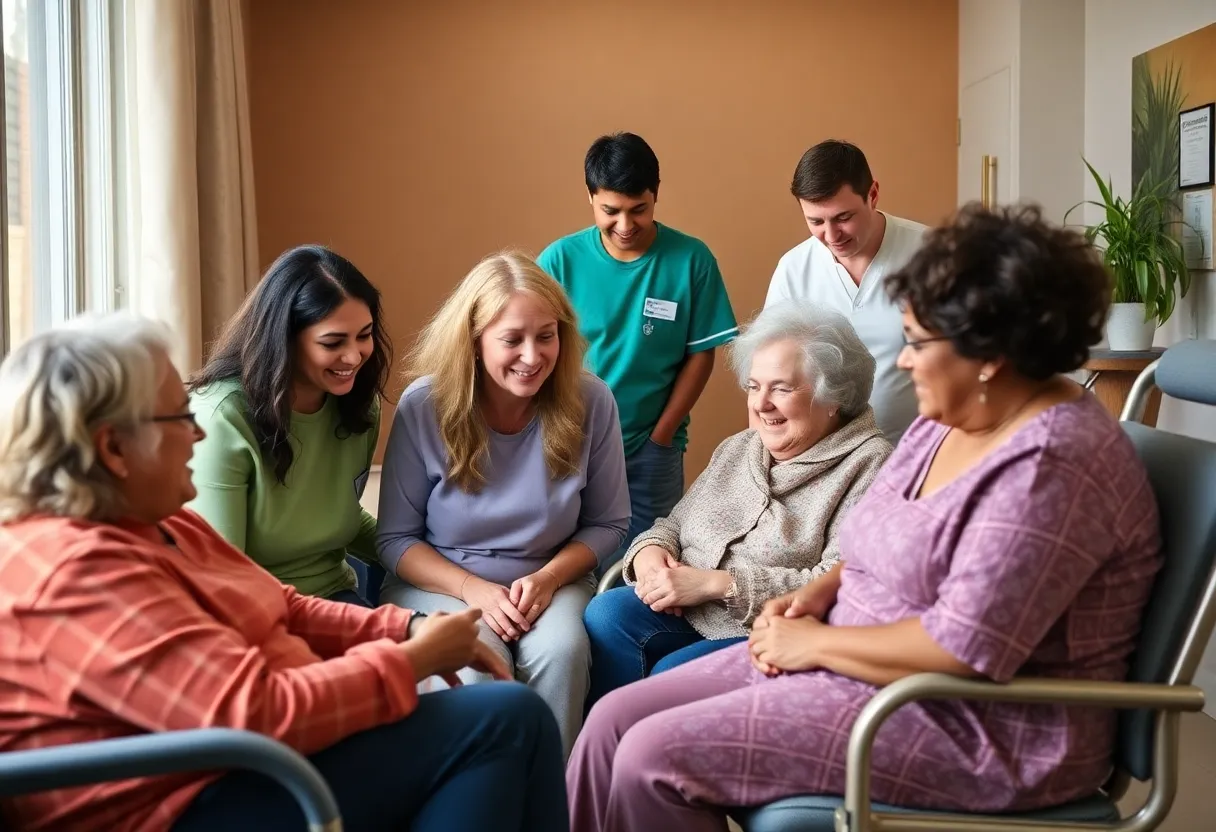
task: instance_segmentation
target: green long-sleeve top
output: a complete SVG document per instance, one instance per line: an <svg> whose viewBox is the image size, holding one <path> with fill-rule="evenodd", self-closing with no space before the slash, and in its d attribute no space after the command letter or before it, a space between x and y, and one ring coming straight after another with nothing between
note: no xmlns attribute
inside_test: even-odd
<svg viewBox="0 0 1216 832"><path fill-rule="evenodd" d="M273 462L261 453L247 415L246 399L237 379L219 382L191 395L191 407L207 437L197 444L191 464L198 496L187 506L201 514L224 538L278 578L306 594L325 597L356 585L354 570L345 561L347 553L376 564L376 520L359 505L380 433L378 403L372 430L339 439L336 400L329 396L320 410L311 414L292 413L288 437L295 455L284 484L275 479Z"/></svg>

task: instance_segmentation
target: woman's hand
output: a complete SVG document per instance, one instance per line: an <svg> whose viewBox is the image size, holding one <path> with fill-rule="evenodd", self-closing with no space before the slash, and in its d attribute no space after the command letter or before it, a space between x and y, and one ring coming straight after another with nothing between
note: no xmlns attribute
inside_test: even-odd
<svg viewBox="0 0 1216 832"><path fill-rule="evenodd" d="M825 620L828 612L835 602L838 586L820 578L809 582L798 589L772 599L765 603L758 618L793 618L810 617L821 621Z"/></svg>
<svg viewBox="0 0 1216 832"><path fill-rule="evenodd" d="M551 603L554 594L560 586L558 579L544 568L513 582L509 591L509 601L525 618L529 625L535 622Z"/></svg>
<svg viewBox="0 0 1216 832"><path fill-rule="evenodd" d="M511 601L510 591L501 585L471 575L466 581L461 591L461 598L468 606L482 609L482 618L491 629L505 641L515 640L530 629L530 623L526 617Z"/></svg>
<svg viewBox="0 0 1216 832"><path fill-rule="evenodd" d="M636 584L635 591L640 600L656 612L660 612L696 606L711 600L722 599L730 585L730 574L722 570L705 570L678 564L674 566L663 566L652 572L644 581Z"/></svg>
<svg viewBox="0 0 1216 832"><path fill-rule="evenodd" d="M496 678L506 680L511 678L510 672L500 657L478 639L479 631L477 623L482 616L480 609L472 608L456 614L434 613L421 622L414 636L400 645L410 659L418 681L433 675L439 675L451 688L461 685L455 673L466 667L491 674Z"/></svg>
<svg viewBox="0 0 1216 832"><path fill-rule="evenodd" d="M653 544L643 547L634 558L632 562L633 572L638 585L650 577L657 570L665 567L674 568L680 565L678 560L672 554L662 547Z"/></svg>
<svg viewBox="0 0 1216 832"><path fill-rule="evenodd" d="M817 669L819 665L815 658L815 641L822 636L828 625L811 616L792 618L776 616L756 618L749 636L748 647L753 665L768 676L774 676L781 672L796 672Z"/></svg>

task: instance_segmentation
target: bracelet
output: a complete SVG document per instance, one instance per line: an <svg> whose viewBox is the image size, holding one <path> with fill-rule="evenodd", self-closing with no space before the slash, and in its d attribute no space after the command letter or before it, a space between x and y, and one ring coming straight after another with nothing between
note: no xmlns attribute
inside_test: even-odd
<svg viewBox="0 0 1216 832"><path fill-rule="evenodd" d="M722 601L728 603L737 598L738 590L737 581L734 574L731 570L724 570L730 578L730 583L723 596Z"/></svg>
<svg viewBox="0 0 1216 832"><path fill-rule="evenodd" d="M458 591L459 599L466 602L464 596L464 592L465 586L469 580L473 577L473 573L468 573L462 583Z"/></svg>
<svg viewBox="0 0 1216 832"><path fill-rule="evenodd" d="M407 627L407 640L415 636L416 625L420 626L421 622L427 617L427 613L418 611L411 611L411 615L409 623Z"/></svg>

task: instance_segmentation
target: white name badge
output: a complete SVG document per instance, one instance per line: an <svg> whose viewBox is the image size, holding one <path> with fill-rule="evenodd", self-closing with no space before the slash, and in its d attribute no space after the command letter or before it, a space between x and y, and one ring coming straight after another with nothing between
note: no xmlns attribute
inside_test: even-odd
<svg viewBox="0 0 1216 832"><path fill-rule="evenodd" d="M676 318L678 304L674 302L656 299L647 297L644 303L644 316L670 321L674 321Z"/></svg>

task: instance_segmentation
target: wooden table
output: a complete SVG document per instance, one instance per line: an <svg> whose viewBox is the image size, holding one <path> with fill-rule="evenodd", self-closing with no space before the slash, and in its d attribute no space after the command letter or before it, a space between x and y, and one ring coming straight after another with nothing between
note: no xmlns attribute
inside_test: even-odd
<svg viewBox="0 0 1216 832"><path fill-rule="evenodd" d="M1086 388L1091 390L1110 413L1118 418L1128 397L1134 381L1144 369L1164 352L1164 348L1154 348L1147 351L1124 352L1105 349L1093 350L1084 367L1091 374L1085 384ZM1143 423L1155 427L1160 405L1161 392L1154 388L1148 397Z"/></svg>

